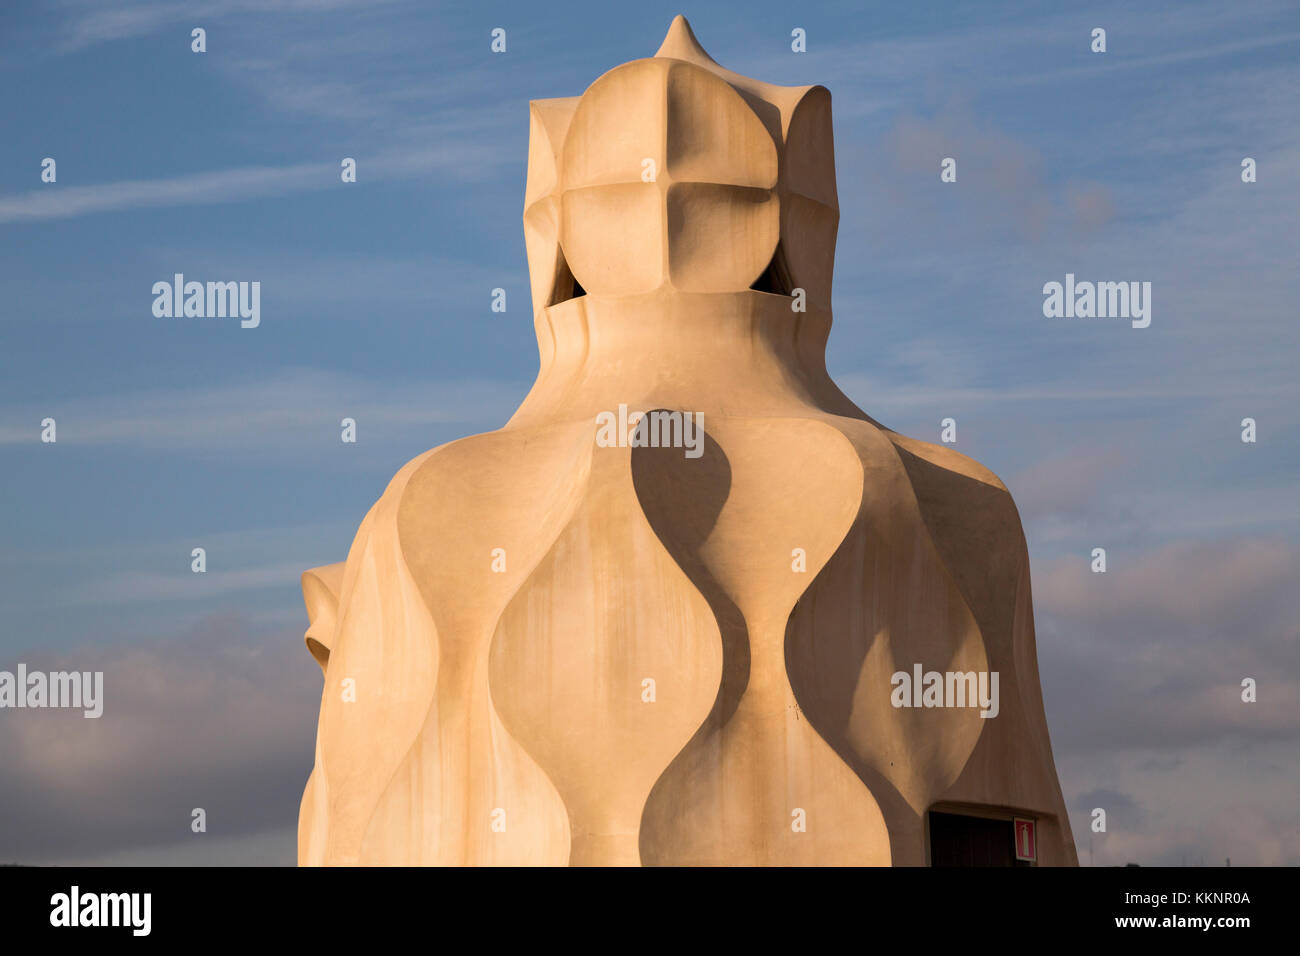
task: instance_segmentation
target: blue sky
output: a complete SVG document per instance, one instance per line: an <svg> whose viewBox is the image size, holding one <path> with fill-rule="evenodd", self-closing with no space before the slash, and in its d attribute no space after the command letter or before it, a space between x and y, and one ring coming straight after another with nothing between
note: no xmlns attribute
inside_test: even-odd
<svg viewBox="0 0 1300 956"><path fill-rule="evenodd" d="M1300 299L1300 12L1293 3L863 4L473 4L293 0L176 2L62 0L0 9L0 469L6 477L0 540L0 666L104 668L110 699L93 730L53 713L0 714L0 858L36 862L291 862L296 802L310 764L319 676L301 644L300 570L343 559L360 518L403 462L444 441L501 426L528 389L537 366L521 226L530 98L576 95L608 68L655 51L674 13L686 13L703 45L723 66L773 83L826 85L833 94L841 219L828 367L847 393L876 420L933 442L944 416L958 419L958 448L997 471L1017 498L1030 542L1044 686L1058 763L1083 861L1300 863L1296 765L1300 764L1300 506L1296 304ZM262 323L153 317L151 285L174 275L262 282ZM1152 282L1152 324L1044 318L1042 285L1065 277ZM1087 809L1110 806L1111 832L1088 839ZM1260 679L1260 703L1247 710L1235 690L1244 675ZM210 833L189 834L191 806L210 806ZM1087 555L1106 546L1111 571L1090 575ZM958 183L938 182L942 157L958 158ZM207 548L208 574L189 573L191 548ZM358 444L338 441L343 416L358 420ZM358 183L339 182L342 157L357 158ZM1240 442L1241 418L1258 420L1258 443ZM39 442L44 417L58 420L58 444ZM507 30L507 53L489 52L492 28ZM1107 29L1107 53L1089 51L1092 28ZM1258 183L1240 182L1244 156L1258 161ZM207 29L207 53L190 52L194 26ZM507 289L506 313L489 310L492 288ZM57 183L39 181L45 156L57 160ZM790 51L793 28L807 30L807 53Z"/></svg>

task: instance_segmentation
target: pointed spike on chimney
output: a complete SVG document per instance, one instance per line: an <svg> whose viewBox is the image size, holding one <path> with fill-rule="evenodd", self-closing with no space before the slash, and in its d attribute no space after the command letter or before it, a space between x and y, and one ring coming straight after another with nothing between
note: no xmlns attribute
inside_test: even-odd
<svg viewBox="0 0 1300 956"><path fill-rule="evenodd" d="M718 65L702 47L685 17L679 14L674 18L662 43L655 56L672 58L695 62L703 61L714 65Z"/></svg>

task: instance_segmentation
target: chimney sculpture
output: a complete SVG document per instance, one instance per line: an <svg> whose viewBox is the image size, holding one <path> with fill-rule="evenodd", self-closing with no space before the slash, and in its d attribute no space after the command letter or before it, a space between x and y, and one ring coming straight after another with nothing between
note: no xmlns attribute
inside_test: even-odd
<svg viewBox="0 0 1300 956"><path fill-rule="evenodd" d="M301 865L925 865L931 808L1036 819L1039 863L1077 863L1052 756L1037 672L1027 548L1011 495L993 473L949 448L906 438L873 421L840 392L825 369L838 212L829 92L823 87L780 87L739 76L714 63L679 16L656 55L610 69L578 97L533 101L524 223L541 368L534 387L504 428L437 447L403 466L362 522L346 561L304 573L308 647L325 672L314 764L299 813Z"/></svg>

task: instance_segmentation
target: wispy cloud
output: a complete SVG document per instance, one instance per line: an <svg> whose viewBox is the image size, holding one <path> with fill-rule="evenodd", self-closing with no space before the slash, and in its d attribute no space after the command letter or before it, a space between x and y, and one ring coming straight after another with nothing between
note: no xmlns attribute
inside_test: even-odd
<svg viewBox="0 0 1300 956"><path fill-rule="evenodd" d="M66 3L63 46L64 52L74 52L97 44L147 35L173 25L202 25L235 16L279 14L313 15L350 9L370 9L393 4L394 0L180 0L176 2L135 2L115 3L108 8L91 0Z"/></svg>
<svg viewBox="0 0 1300 956"><path fill-rule="evenodd" d="M0 196L0 223L50 220L134 209L232 203L267 197L342 187L340 160L277 166L260 166L181 175L149 180L132 180L93 185L48 187L16 195ZM354 157L368 182L416 177L444 175L455 179L480 177L500 159L491 159L491 150L471 142L453 142L446 145L396 151L379 155Z"/></svg>
<svg viewBox="0 0 1300 956"><path fill-rule="evenodd" d="M69 218L83 215L143 208L236 202L270 195L326 188L339 182L338 167L331 164L316 163L279 167L255 167L184 175L152 180L124 181L86 186L63 186L41 189L14 196L0 196L0 223Z"/></svg>
<svg viewBox="0 0 1300 956"><path fill-rule="evenodd" d="M73 597L75 602L99 605L128 602L191 601L211 601L216 597L244 591L291 586L297 581L302 572L313 564L311 557L305 553L301 558L283 563L225 570L210 569L201 575L188 571L167 574L133 571L113 573L78 591Z"/></svg>
<svg viewBox="0 0 1300 956"><path fill-rule="evenodd" d="M383 442L406 429L449 424L500 427L526 392L526 385L480 381L413 383L380 383L336 373L291 368L271 381L224 384L195 389L163 389L133 394L73 399L55 411L59 445L216 452L238 451L261 458L272 452L291 459L307 449L348 448L339 441L341 417L350 417L358 421L358 442ZM39 441L39 421L52 410L33 407L4 409L0 446Z"/></svg>

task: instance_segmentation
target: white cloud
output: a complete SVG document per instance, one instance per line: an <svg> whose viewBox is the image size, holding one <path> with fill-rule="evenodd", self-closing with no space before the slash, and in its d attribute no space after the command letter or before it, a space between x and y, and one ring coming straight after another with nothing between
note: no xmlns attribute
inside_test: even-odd
<svg viewBox="0 0 1300 956"><path fill-rule="evenodd" d="M341 159L328 162L242 168L190 174L150 180L132 180L92 185L45 188L15 195L0 196L0 223L39 221L134 209L225 203L341 187ZM470 144L401 149L361 159L368 182L392 180L444 173L460 178L480 175L493 152Z"/></svg>
<svg viewBox="0 0 1300 956"><path fill-rule="evenodd" d="M190 0L162 2L119 2L108 6L91 0L68 4L63 46L64 52L74 52L97 44L147 35L176 24L191 24L199 20L211 22L234 16L277 14L318 14L354 8L372 8L388 4L393 0Z"/></svg>
<svg viewBox="0 0 1300 956"><path fill-rule="evenodd" d="M99 605L126 602L189 601L209 601L219 596L242 591L295 586L302 572L313 564L311 557L305 554L298 560L225 570L210 569L201 574L188 570L170 574L139 571L125 571L112 573L75 592L71 598L74 603Z"/></svg>
<svg viewBox="0 0 1300 956"><path fill-rule="evenodd" d="M441 425L502 426L527 392L527 385L484 381L413 383L372 382L337 373L290 368L271 380L169 389L69 400L52 409L47 405L4 409L0 445L38 442L40 420L49 414L57 418L59 446L85 445L172 451L236 451L259 455L264 462L268 454L291 458L308 450L349 449L340 439L340 419L350 417L358 422L358 442L381 442L414 427ZM420 446L411 456L428 449Z"/></svg>

